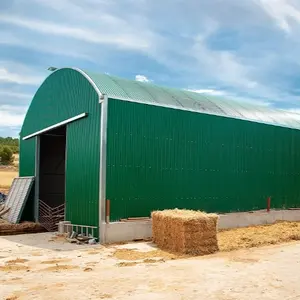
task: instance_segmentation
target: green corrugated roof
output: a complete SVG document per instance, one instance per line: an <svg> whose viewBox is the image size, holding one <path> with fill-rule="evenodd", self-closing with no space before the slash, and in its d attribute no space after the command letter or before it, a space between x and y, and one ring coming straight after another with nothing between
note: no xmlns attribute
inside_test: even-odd
<svg viewBox="0 0 300 300"><path fill-rule="evenodd" d="M106 94L108 97L123 100L138 102L152 105L156 105L181 109L222 116L247 120L263 123L292 128L300 129L300 114L247 103L215 96L201 94L184 90L170 88L159 86L153 84L130 80L104 74L97 74L89 72L85 72L95 83L101 93Z"/></svg>

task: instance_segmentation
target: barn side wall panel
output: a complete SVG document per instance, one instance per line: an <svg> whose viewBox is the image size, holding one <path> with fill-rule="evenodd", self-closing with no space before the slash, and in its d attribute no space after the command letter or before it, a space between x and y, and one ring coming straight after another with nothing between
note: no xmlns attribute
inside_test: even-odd
<svg viewBox="0 0 300 300"><path fill-rule="evenodd" d="M95 90L83 75L76 71L71 69L62 69L55 72L47 78L38 90L32 102L28 111L22 128L21 137L25 136L80 114L83 113L88 113L88 117L76 121L67 125L66 166L66 219L73 223L98 226L99 173L100 131L100 112L101 108L98 100L98 96ZM25 176L34 175L35 165L35 138L23 141L21 141L20 168L20 172L21 176Z"/></svg>
<svg viewBox="0 0 300 300"><path fill-rule="evenodd" d="M216 116L109 99L108 112L107 163L107 197L111 202L111 221L126 217L149 216L150 212L157 209L176 208L197 209L209 212L223 212L246 211L266 208L266 198L272 196L271 207L276 208L300 207L300 195L299 191L300 175L300 131L274 126Z"/></svg>
<svg viewBox="0 0 300 300"><path fill-rule="evenodd" d="M28 140L20 142L20 147L19 168L19 175L22 176L34 176L35 172L35 160L36 142L36 138L33 138Z"/></svg>
<svg viewBox="0 0 300 300"><path fill-rule="evenodd" d="M24 176L34 176L35 174L35 156L36 142L36 138L34 138L29 140L20 142L19 159L19 176L23 177ZM22 220L33 221L34 221L34 195L35 183L32 188L32 190L28 197L26 205L24 211L23 210Z"/></svg>

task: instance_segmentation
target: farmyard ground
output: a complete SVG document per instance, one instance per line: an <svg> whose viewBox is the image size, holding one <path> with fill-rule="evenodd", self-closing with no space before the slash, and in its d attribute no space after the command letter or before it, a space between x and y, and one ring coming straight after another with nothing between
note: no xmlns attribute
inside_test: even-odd
<svg viewBox="0 0 300 300"><path fill-rule="evenodd" d="M0 299L73 299L130 299L135 300L162 299L166 300L189 299L208 299L228 300L239 299L282 299L289 300L300 299L300 288L299 284L300 270L300 242L295 242L286 244L219 253L205 257L181 258L159 251L150 243L135 243L108 247L96 246L82 246L66 243L64 239L49 233L0 237Z"/></svg>

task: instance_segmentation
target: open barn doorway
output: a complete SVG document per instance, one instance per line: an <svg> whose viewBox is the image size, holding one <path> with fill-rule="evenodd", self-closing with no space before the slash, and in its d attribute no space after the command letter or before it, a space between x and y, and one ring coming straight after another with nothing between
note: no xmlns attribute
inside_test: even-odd
<svg viewBox="0 0 300 300"><path fill-rule="evenodd" d="M39 166L37 188L38 186L38 221L49 231L57 231L57 223L64 220L65 210L65 173L66 151L66 126L63 126L41 134L39 138Z"/></svg>

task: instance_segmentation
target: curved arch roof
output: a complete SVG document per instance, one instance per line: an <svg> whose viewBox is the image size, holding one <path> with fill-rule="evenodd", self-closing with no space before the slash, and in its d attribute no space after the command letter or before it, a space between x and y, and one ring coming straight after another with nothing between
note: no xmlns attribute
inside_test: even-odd
<svg viewBox="0 0 300 300"><path fill-rule="evenodd" d="M84 71L92 80L102 94L106 94L110 98L147 104L197 112L246 120L285 127L300 129L300 114L272 108L227 99L227 98L201 94L195 92L159 86L153 84L130 80L104 74L98 74Z"/></svg>

